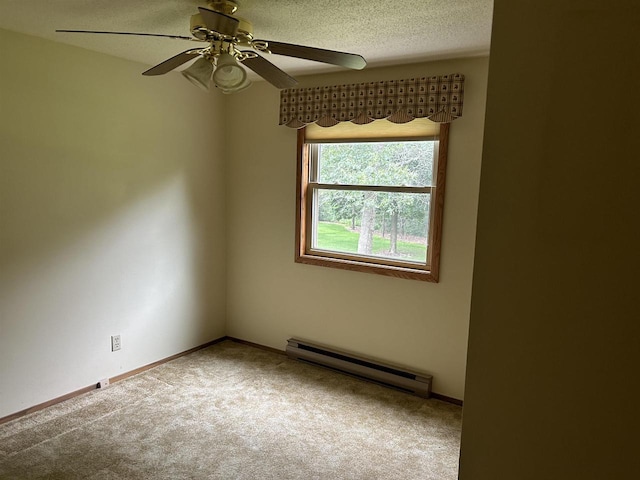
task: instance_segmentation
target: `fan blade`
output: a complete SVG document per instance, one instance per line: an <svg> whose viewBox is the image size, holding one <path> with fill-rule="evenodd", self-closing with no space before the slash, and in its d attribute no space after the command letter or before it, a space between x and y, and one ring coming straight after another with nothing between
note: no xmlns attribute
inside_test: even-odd
<svg viewBox="0 0 640 480"><path fill-rule="evenodd" d="M242 63L269 82L277 88L281 89L293 87L299 82L295 79L261 56L247 58L240 63ZM246 51L242 53L252 53L254 52Z"/></svg>
<svg viewBox="0 0 640 480"><path fill-rule="evenodd" d="M143 36L162 37L177 39L193 41L202 41L195 38L183 36L162 34L139 33L127 32L103 31L72 30L66 30L60 29L55 32L64 33L81 33L102 34L125 35Z"/></svg>
<svg viewBox="0 0 640 480"><path fill-rule="evenodd" d="M345 67L358 70L363 69L366 65L365 59L360 55L298 45L279 42L260 40L255 40L254 43L266 43L268 51L274 54L299 58L326 63Z"/></svg>
<svg viewBox="0 0 640 480"><path fill-rule="evenodd" d="M199 7L199 11L206 26L209 30L225 35L233 37L236 33L240 22L237 18L212 10L201 7Z"/></svg>
<svg viewBox="0 0 640 480"><path fill-rule="evenodd" d="M141 75L151 76L165 74L194 58L204 50L199 48L195 48L193 49L187 50L175 56L168 59L146 71Z"/></svg>

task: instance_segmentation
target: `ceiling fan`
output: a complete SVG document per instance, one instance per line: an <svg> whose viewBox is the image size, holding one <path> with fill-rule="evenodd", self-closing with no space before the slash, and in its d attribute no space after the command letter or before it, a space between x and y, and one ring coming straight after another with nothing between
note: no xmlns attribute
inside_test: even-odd
<svg viewBox="0 0 640 480"><path fill-rule="evenodd" d="M254 39L252 25L248 20L234 15L239 5L233 0L219 0L208 2L209 8L199 7L199 13L191 16L190 24L192 37L173 35L142 33L79 30L55 30L59 32L105 34L152 36L187 40L208 43L206 47L189 49L166 60L144 72L143 75L150 76L165 74L193 59L198 59L187 69L181 73L193 83L207 91L212 83L224 93L234 93L250 86L245 70L239 64L244 65L279 89L294 87L297 81L258 53L280 55L316 61L358 70L366 66L366 60L361 55L273 41Z"/></svg>

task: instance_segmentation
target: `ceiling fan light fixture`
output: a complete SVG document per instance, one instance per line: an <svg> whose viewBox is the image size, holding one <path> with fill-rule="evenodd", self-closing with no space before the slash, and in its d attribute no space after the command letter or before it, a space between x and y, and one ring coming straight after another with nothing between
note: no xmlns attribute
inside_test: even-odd
<svg viewBox="0 0 640 480"><path fill-rule="evenodd" d="M196 56L200 57L188 68L182 72L183 76L203 90L209 90L212 80L217 88L224 93L232 93L248 88L246 67L279 89L291 88L297 84L296 80L258 53L280 55L335 65L358 70L366 67L366 60L361 56L356 54L286 43L254 39L252 23L246 19L235 15L238 5L238 0L208 0L208 8L198 6L198 13L191 16L190 24L192 36L112 31L78 30L56 30L56 32L147 36L148 37L164 37L208 43L205 48L192 48L175 55L143 72L144 76L154 76L166 74L193 60Z"/></svg>
<svg viewBox="0 0 640 480"><path fill-rule="evenodd" d="M195 85L208 92L211 83L213 72L213 65L211 61L206 58L202 57L197 60L187 69L181 72L183 76Z"/></svg>
<svg viewBox="0 0 640 480"><path fill-rule="evenodd" d="M225 93L230 93L238 91L248 87L248 83L245 70L240 66L232 55L226 52L224 52L219 55L216 68L213 74L213 83Z"/></svg>

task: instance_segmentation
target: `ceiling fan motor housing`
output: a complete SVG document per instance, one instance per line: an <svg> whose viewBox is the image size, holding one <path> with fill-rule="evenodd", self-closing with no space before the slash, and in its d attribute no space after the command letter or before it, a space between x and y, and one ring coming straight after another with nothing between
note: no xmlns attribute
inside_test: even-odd
<svg viewBox="0 0 640 480"><path fill-rule="evenodd" d="M199 40L208 41L213 40L211 30L208 29L203 19L201 14L192 15L190 19L190 30L192 35ZM253 27L252 23L242 17L234 16L239 22L235 37L238 41L238 43L245 44L249 44L253 39ZM220 36L225 36L217 32L213 32Z"/></svg>
<svg viewBox="0 0 640 480"><path fill-rule="evenodd" d="M215 11L229 15L231 15L237 11L238 5L236 1L232 0L216 0L214 1L209 1L208 4L209 8Z"/></svg>

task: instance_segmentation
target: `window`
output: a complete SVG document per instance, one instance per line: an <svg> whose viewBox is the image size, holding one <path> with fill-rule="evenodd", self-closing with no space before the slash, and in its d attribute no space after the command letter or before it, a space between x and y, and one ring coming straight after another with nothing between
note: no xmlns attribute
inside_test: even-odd
<svg viewBox="0 0 640 480"><path fill-rule="evenodd" d="M298 131L298 161L296 262L438 282L448 131L449 124L433 123L423 118L404 124L395 124L381 119L366 125L355 125L347 122L328 128L310 125Z"/></svg>

